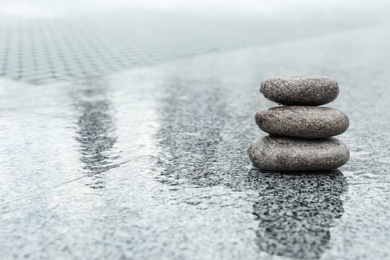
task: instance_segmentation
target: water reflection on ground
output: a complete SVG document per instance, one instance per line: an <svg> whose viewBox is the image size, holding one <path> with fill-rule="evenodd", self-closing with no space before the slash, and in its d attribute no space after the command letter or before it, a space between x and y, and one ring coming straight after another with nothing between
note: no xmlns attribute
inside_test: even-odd
<svg viewBox="0 0 390 260"><path fill-rule="evenodd" d="M285 256L290 258L299 259L319 259L324 251L329 247L329 243L331 238L330 229L333 224L335 219L340 218L344 212L343 205L340 195L347 190L348 184L346 179L340 171L336 170L330 172L314 173L285 174L277 173L264 173L254 169L250 171L249 177L256 185L259 192L259 198L257 203L253 207L253 213L259 223L256 233L257 238L256 243L261 250L273 255Z"/></svg>
<svg viewBox="0 0 390 260"><path fill-rule="evenodd" d="M72 97L76 108L79 113L77 120L77 132L76 139L80 145L80 159L84 164L84 169L92 179L90 187L94 189L105 188L105 181L102 173L119 166L116 162L120 156L113 148L117 140L115 123L113 117L113 110L112 105L107 95L107 85L104 80L97 78L95 79L89 79L81 81L78 91L72 93Z"/></svg>

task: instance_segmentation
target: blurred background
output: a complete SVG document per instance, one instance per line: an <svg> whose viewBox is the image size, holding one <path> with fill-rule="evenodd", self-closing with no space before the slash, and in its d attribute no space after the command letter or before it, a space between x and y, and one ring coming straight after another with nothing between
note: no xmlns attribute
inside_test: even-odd
<svg viewBox="0 0 390 260"><path fill-rule="evenodd" d="M201 53L221 51L315 36L331 32L346 30L380 23L388 19L388 2L384 0L309 1L305 0L257 0L226 1L214 0L187 1L171 0L165 1L151 0L135 1L113 0L80 0L76 1L42 0L31 1L23 0L0 0L0 77L26 81L34 84L100 75L145 65L157 63Z"/></svg>

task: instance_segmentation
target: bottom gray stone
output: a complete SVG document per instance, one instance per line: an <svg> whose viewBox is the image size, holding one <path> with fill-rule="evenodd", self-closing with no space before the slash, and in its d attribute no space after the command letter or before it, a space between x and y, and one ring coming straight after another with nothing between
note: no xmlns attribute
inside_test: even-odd
<svg viewBox="0 0 390 260"><path fill-rule="evenodd" d="M327 170L334 169L343 165L349 160L349 149L345 144L336 138L318 139L304 139L270 136L265 136L254 140L248 150L248 155L254 166L263 170L276 171L304 171Z"/></svg>

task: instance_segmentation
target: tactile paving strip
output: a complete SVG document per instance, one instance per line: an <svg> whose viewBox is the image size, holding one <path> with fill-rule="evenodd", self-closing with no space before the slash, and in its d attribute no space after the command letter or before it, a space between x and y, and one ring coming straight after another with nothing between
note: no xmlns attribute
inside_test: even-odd
<svg viewBox="0 0 390 260"><path fill-rule="evenodd" d="M57 17L46 18L16 17L0 18L0 77L4 77L38 84L58 80L65 80L100 75L144 65L162 62L190 55L273 42L309 36L354 27L358 21L360 26L362 21L318 19L308 24L301 20L268 20L260 18L206 17L185 14L156 12L137 12L128 10L109 14L98 14L91 16Z"/></svg>

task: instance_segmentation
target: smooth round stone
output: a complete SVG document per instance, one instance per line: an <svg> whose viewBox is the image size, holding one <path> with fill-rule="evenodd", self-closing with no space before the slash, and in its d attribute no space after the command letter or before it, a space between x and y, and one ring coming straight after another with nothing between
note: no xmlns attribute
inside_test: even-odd
<svg viewBox="0 0 390 260"><path fill-rule="evenodd" d="M321 76L311 76L307 77L269 77L261 83L260 92L268 99L277 103L285 105L294 105L317 106L326 104L336 99L339 93L339 87L337 82L329 77Z"/></svg>
<svg viewBox="0 0 390 260"><path fill-rule="evenodd" d="M257 125L264 131L270 134L284 136L303 138L325 138L341 134L347 130L349 126L349 119L346 114L336 109L327 107L297 106L282 106L278 107L275 107L256 113L255 118Z"/></svg>
<svg viewBox="0 0 390 260"><path fill-rule="evenodd" d="M321 139L304 139L267 136L254 140L248 150L248 155L254 166L263 170L276 171L306 171L327 170L334 169L343 165L349 160L349 149L344 143L335 138Z"/></svg>

